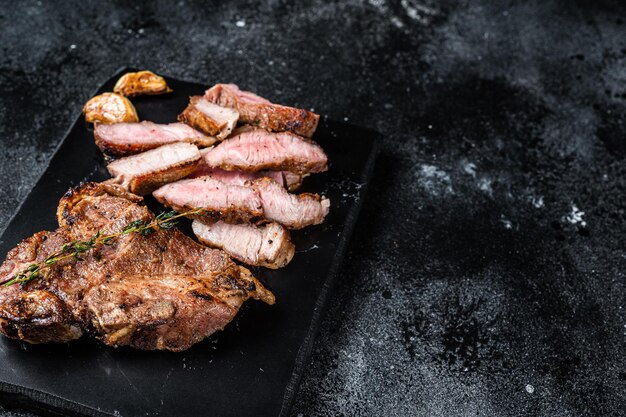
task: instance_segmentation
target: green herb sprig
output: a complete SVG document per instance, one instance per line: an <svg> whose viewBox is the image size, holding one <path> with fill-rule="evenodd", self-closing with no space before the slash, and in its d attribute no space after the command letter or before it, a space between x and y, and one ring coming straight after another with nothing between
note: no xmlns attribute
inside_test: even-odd
<svg viewBox="0 0 626 417"><path fill-rule="evenodd" d="M204 209L198 208L180 213L173 211L160 213L153 221L135 220L124 227L120 232L109 234L99 231L91 238L87 240L78 241L74 241L64 244L61 249L47 257L46 259L38 263L31 264L26 268L12 277L4 281L0 282L1 286L8 286L20 283L23 287L33 280L39 277L43 270L61 261L72 258L79 260L81 254L102 245L108 246L113 244L115 239L121 236L136 233L142 236L148 236L159 229L166 230L175 227L179 218L202 213Z"/></svg>

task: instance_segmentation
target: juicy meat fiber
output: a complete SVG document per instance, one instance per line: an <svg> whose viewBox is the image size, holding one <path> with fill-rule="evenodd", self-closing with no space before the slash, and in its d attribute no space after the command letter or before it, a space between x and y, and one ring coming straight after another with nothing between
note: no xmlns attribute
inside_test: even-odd
<svg viewBox="0 0 626 417"><path fill-rule="evenodd" d="M305 227L322 223L329 211L330 201L325 197L321 197L316 194L304 193L299 195L291 194L278 183L271 179L266 177L247 182L245 186L228 184L210 177L192 178L165 185L154 192L154 197L161 203L178 211L182 211L192 208L205 208L207 212L193 218L201 218L206 222L211 223L221 219L228 223L236 223L241 221L254 223L277 222L291 229L300 229Z"/></svg>
<svg viewBox="0 0 626 417"><path fill-rule="evenodd" d="M211 102L200 96L192 96L188 107L179 115L178 120L210 135L214 136L221 141L228 136L236 126L239 116L238 112L230 108L220 106Z"/></svg>
<svg viewBox="0 0 626 417"><path fill-rule="evenodd" d="M153 196L160 202L178 211L182 211L197 208L203 208L207 211L197 217L212 221L223 219L229 222L248 221L258 218L263 214L260 197L254 190L246 187L224 183L210 177L201 177L183 180L165 185L153 192Z"/></svg>
<svg viewBox="0 0 626 417"><path fill-rule="evenodd" d="M235 84L217 84L205 92L205 98L211 102L221 106L233 108L239 112L239 121L273 131L288 131L306 137L312 137L317 127L319 120L319 115L306 110L275 104L253 93L241 90Z"/></svg>
<svg viewBox="0 0 626 417"><path fill-rule="evenodd" d="M199 245L175 229L158 230L147 236L132 234L121 236L109 246L100 246L82 254L80 258L61 261L44 270L46 276L35 279L23 288L19 285L0 287L0 332L9 337L33 343L64 342L76 339L87 333L112 346L126 345L141 349L163 349L178 351L186 349L227 325L235 315L243 302L250 298L258 299L272 305L275 297L243 267L234 264L224 252ZM98 230L116 233L133 220L151 220L155 217L139 200L114 185L88 183L68 192L61 201L58 210L60 228L51 232L40 232L26 239L10 252L0 268L0 280L6 280L33 263L41 261L73 239L89 239Z"/></svg>
<svg viewBox="0 0 626 417"><path fill-rule="evenodd" d="M228 184L243 185L247 182L259 178L268 177L274 180L290 191L295 191L301 186L304 176L287 171L261 171L255 172L233 171L228 171L218 168L210 168L202 160L196 170L188 178L196 178L202 176L210 176L223 182ZM200 150L202 155L209 150Z"/></svg>
<svg viewBox="0 0 626 417"><path fill-rule="evenodd" d="M264 218L268 220L278 222L291 229L299 229L313 225L321 224L329 211L330 205L330 200L325 197L321 197L316 194L305 193L297 195L288 193L284 188L274 181L268 178L262 178L250 182L249 186L256 190L261 198Z"/></svg>
<svg viewBox="0 0 626 417"><path fill-rule="evenodd" d="M256 226L248 224L230 224L220 221L210 225L194 219L192 228L199 241L211 247L221 249L236 259L246 264L276 269L286 266L291 260L295 253L295 245L291 242L289 232L282 226L276 223L270 223L264 226Z"/></svg>
<svg viewBox="0 0 626 417"><path fill-rule="evenodd" d="M135 154L159 147L166 144L178 142L187 142L200 147L212 146L216 141L215 137L207 136L183 123L157 124L147 121L138 123L95 124L94 129L95 143L105 154L115 156L123 156Z"/></svg>
<svg viewBox="0 0 626 417"><path fill-rule="evenodd" d="M226 170L257 171L266 170L283 171L290 171L301 175L305 174L322 172L327 170L327 157L322 148L314 142L288 132L274 133L258 128L250 128L246 129L238 129L232 137L204 153L204 163L211 168L221 168Z"/></svg>
<svg viewBox="0 0 626 417"><path fill-rule="evenodd" d="M146 195L162 185L184 178L194 172L200 162L201 156L197 147L189 143L179 142L160 147L143 153L118 159L107 166L108 171L114 178L110 181L120 185L135 194Z"/></svg>

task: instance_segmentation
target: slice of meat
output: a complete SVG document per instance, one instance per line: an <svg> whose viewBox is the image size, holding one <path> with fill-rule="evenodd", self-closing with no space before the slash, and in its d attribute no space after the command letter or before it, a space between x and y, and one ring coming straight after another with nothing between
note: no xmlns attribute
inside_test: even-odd
<svg viewBox="0 0 626 417"><path fill-rule="evenodd" d="M212 146L216 141L215 137L207 136L183 123L158 124L147 121L138 123L96 124L94 128L95 143L105 154L113 156L123 156L135 154L159 147L166 144L178 142L187 142L200 147Z"/></svg>
<svg viewBox="0 0 626 417"><path fill-rule="evenodd" d="M288 132L274 133L258 128L240 129L230 138L203 154L204 163L211 168L221 168L227 170L236 170L256 172L264 170L285 171L290 171L301 175L327 171L327 157L322 148L314 142Z"/></svg>
<svg viewBox="0 0 626 417"><path fill-rule="evenodd" d="M249 188L225 183L210 177L201 177L183 180L165 185L153 192L153 196L160 202L176 210L181 211L198 208L204 208L206 212L198 216L208 221L215 221L221 219L229 222L250 221L259 218L263 214L260 197L255 191Z"/></svg>
<svg viewBox="0 0 626 417"><path fill-rule="evenodd" d="M305 227L322 223L330 208L330 201L325 197L321 197L316 194L305 193L297 195L288 193L282 186L269 178L262 178L250 182L249 186L256 190L260 194L263 210L263 215L265 219L272 221L278 222L291 229L300 229Z"/></svg>
<svg viewBox="0 0 626 417"><path fill-rule="evenodd" d="M118 159L107 166L109 172L114 177L110 182L118 184L135 194L146 195L162 185L172 182L190 175L197 167L201 158L200 152L196 146L188 143L178 142L147 151L143 153Z"/></svg>
<svg viewBox="0 0 626 417"><path fill-rule="evenodd" d="M328 213L330 205L329 200L316 194L305 193L299 195L291 194L275 181L266 177L247 182L245 186L227 184L211 177L200 177L192 179L187 179L168 184L156 190L153 195L159 202L178 211L183 211L198 208L203 208L207 211L201 215L192 216L210 223L222 220L228 223L246 222L259 223L270 221L277 222L291 229L300 229L307 226L320 224Z"/></svg>
<svg viewBox="0 0 626 417"><path fill-rule="evenodd" d="M191 227L199 241L211 247L221 249L234 258L246 264L276 269L286 266L291 260L295 253L295 246L291 241L289 233L284 227L276 223L270 223L264 226L256 226L248 224L231 224L220 221L209 225L195 219Z"/></svg>
<svg viewBox="0 0 626 417"><path fill-rule="evenodd" d="M210 168L202 160L197 169L190 175L190 179L202 176L210 176L228 184L243 185L247 182L259 178L268 177L274 180L290 191L294 191L301 186L304 176L287 171L263 171L255 172L233 171L228 171L218 168ZM206 149L200 151L202 155Z"/></svg>
<svg viewBox="0 0 626 417"><path fill-rule="evenodd" d="M273 131L288 131L306 137L312 137L317 127L319 120L319 115L306 110L275 104L253 93L241 90L235 84L217 84L205 92L205 98L210 101L221 106L233 108L239 112L239 122L255 125Z"/></svg>
<svg viewBox="0 0 626 417"><path fill-rule="evenodd" d="M0 331L7 336L32 343L65 342L76 339L86 333L112 346L126 345L141 349L184 350L227 325L247 299L254 298L273 305L274 297L246 268L236 265L225 252L201 246L175 229L156 230L147 237L134 233L118 237L111 245L98 247L83 253L80 257L63 260L45 269L42 276L24 285L0 286ZM38 233L26 239L10 252L0 268L0 280L5 281L32 264L41 262L71 240L91 238L95 229L113 233L120 232L126 223L137 220L150 221L155 217L137 198L114 186L90 183L71 191L63 197L58 210L61 227L55 231Z"/></svg>
<svg viewBox="0 0 626 417"><path fill-rule="evenodd" d="M187 124L209 135L215 136L217 139L222 140L228 136L236 126L239 116L238 112L228 107L223 107L213 103L200 96L192 96L188 107L179 115L178 120Z"/></svg>

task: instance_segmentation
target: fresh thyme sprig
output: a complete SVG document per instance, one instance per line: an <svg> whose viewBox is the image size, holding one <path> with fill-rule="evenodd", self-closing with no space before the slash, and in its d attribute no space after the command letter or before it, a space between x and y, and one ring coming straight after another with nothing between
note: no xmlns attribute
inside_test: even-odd
<svg viewBox="0 0 626 417"><path fill-rule="evenodd" d="M180 213L173 211L160 213L153 221L135 220L124 227L121 232L109 234L99 231L89 240L75 241L64 244L61 249L47 257L46 259L39 263L30 264L27 268L7 280L0 282L1 286L8 286L20 283L23 287L27 284L41 275L42 270L47 268L61 261L72 258L79 260L79 255L101 245L109 245L113 244L115 239L121 236L136 233L142 236L148 236L158 229L164 230L173 228L178 223L177 219L183 217L202 213L205 209L198 208Z"/></svg>

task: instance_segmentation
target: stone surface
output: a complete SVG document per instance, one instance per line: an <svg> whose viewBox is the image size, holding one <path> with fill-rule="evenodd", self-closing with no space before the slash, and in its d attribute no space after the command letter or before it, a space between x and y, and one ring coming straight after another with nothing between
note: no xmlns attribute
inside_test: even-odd
<svg viewBox="0 0 626 417"><path fill-rule="evenodd" d="M129 65L209 84L220 81L235 82L273 100L309 108L329 117L375 128L386 135L374 180L293 410L293 416L407 416L479 415L619 416L626 410L626 50L626 6L620 1L490 1L370 0L287 2L273 0L265 2L147 2L142 7L121 2L2 2L0 9L0 176L0 224L5 223L45 167L48 158L94 88L120 66ZM6 410L4 415L29 415Z"/></svg>

